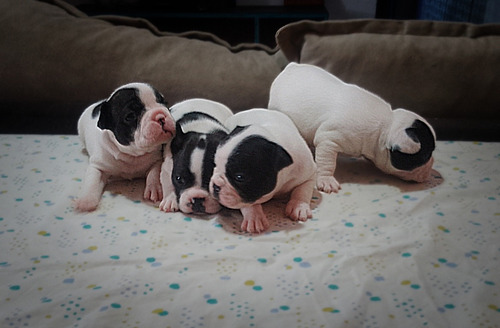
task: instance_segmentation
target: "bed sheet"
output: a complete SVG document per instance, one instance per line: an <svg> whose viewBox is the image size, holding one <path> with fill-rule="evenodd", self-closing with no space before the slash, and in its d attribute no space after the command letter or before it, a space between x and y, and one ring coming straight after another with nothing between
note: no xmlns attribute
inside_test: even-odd
<svg viewBox="0 0 500 328"><path fill-rule="evenodd" d="M77 136L0 135L0 327L500 327L500 143L437 142L432 180L422 184L404 182L381 173L365 160L346 158L339 159L337 178L343 185L339 193L329 195L316 192L313 198L313 218L305 223L293 222L283 217L284 202L274 200L264 205L273 226L266 233L254 235L239 231L240 213L228 210L205 218L161 211L155 205L142 200L143 180L119 181L108 185L99 208L88 214L74 213L71 203L78 193L87 163Z"/></svg>

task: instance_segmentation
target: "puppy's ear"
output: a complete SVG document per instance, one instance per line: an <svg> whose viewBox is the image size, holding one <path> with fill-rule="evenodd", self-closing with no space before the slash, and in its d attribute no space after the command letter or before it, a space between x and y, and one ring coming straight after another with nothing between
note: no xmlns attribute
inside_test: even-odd
<svg viewBox="0 0 500 328"><path fill-rule="evenodd" d="M259 168L263 167L267 167L276 173L282 169L292 164L293 160L289 153L280 145L261 136L252 135L252 136L247 137L242 141L238 147L233 150L233 153L237 155L244 164L249 167L255 167Z"/></svg>
<svg viewBox="0 0 500 328"><path fill-rule="evenodd" d="M276 172L278 172L282 169L292 164L293 160L288 152L281 146L273 142L269 141L268 140L269 146L265 147L265 151L269 151L269 153L273 155L272 159L272 163L274 168Z"/></svg>
<svg viewBox="0 0 500 328"><path fill-rule="evenodd" d="M93 116L99 114L99 119L97 125L100 129L104 130L106 129L110 129L113 124L113 117L111 111L111 107L107 101L102 101L99 105L95 107L92 114Z"/></svg>
<svg viewBox="0 0 500 328"><path fill-rule="evenodd" d="M171 148L172 154L174 154L178 152L182 147L185 139L186 133L183 131L181 126L179 122L176 122L176 133L171 143Z"/></svg>
<svg viewBox="0 0 500 328"><path fill-rule="evenodd" d="M170 112L170 108L168 107L168 103L165 99L164 97L156 88L152 87L152 88L154 92L157 103L165 105L166 106Z"/></svg>
<svg viewBox="0 0 500 328"><path fill-rule="evenodd" d="M221 145L223 145L229 140L233 137L237 135L249 127L247 126L236 126L229 134L225 134L222 139L221 137L220 144Z"/></svg>
<svg viewBox="0 0 500 328"><path fill-rule="evenodd" d="M238 126L232 130L229 135L229 137L232 137L240 133L245 130L245 129L249 127L247 126Z"/></svg>
<svg viewBox="0 0 500 328"><path fill-rule="evenodd" d="M94 119L99 116L100 113L104 102L106 101L104 100L103 100L100 102L93 108L91 117Z"/></svg>
<svg viewBox="0 0 500 328"><path fill-rule="evenodd" d="M430 127L425 122L416 119L410 127L404 130L406 136L400 136L403 140L400 141L404 144L411 142L420 145L419 151L410 153L398 144L393 144L390 151L391 163L396 169L407 171L411 171L414 169L423 165L429 161L435 148L435 140L434 135Z"/></svg>

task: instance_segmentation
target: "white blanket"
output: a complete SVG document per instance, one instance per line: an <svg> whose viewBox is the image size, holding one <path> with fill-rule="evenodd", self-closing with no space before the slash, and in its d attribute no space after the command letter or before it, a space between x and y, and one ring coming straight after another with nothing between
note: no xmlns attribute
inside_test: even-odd
<svg viewBox="0 0 500 328"><path fill-rule="evenodd" d="M313 219L305 223L295 223L283 217L284 203L273 201L264 207L272 223L268 233L253 236L238 231L241 218L237 211L228 211L206 218L191 217L180 213L168 214L141 199L144 183L140 181L115 182L108 186L98 210L88 214L74 213L71 201L78 193L87 163L77 136L28 136L0 135L0 327L395 327L499 327L500 320L500 143L438 142L435 153L434 178L427 184L408 183L383 174L363 159L340 158L337 175L343 189L337 194L315 194Z"/></svg>

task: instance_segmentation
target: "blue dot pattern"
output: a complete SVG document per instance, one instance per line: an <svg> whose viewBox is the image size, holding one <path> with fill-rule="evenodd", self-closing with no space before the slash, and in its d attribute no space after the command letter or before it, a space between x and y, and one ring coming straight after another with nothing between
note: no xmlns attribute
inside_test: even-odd
<svg viewBox="0 0 500 328"><path fill-rule="evenodd" d="M274 200L264 205L272 227L260 236L239 231L241 216L237 211L226 211L207 217L187 216L181 213L165 213L142 199L143 181L116 181L108 185L96 212L84 214L73 212L72 202L79 192L88 159L83 152L77 136L30 136L0 135L0 327L441 327L500 327L500 143L437 142L433 176L429 183L420 184L404 182L383 174L363 159L340 158L336 176L343 186L339 193L330 195L315 193L313 199L313 218L303 224L284 219L284 201Z"/></svg>

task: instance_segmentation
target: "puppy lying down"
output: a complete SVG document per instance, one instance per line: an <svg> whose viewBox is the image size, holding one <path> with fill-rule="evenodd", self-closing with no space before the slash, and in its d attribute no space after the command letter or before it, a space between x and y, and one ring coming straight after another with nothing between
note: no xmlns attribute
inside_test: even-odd
<svg viewBox="0 0 500 328"><path fill-rule="evenodd" d="M89 155L89 164L83 182L83 186L79 198L75 200L75 209L81 211L92 211L98 206L105 185L110 178L121 178L130 179L142 177L146 177L146 186L144 197L153 201L159 201L163 197L160 182L160 170L162 159L162 145L172 139L175 132L175 124L165 104L163 96L150 85L142 83L132 83L123 86L114 91L108 99L96 103L88 107L81 116L78 122L78 132L82 142Z"/></svg>
<svg viewBox="0 0 500 328"><path fill-rule="evenodd" d="M210 214L218 212L221 207L218 201L211 196L208 189L214 166L214 154L221 139L227 136L229 131L221 123L234 114L229 108L220 103L205 99L196 98L183 101L172 106L170 111L176 122L176 135L170 145L166 145L164 151L164 160L161 172L161 180L164 197L160 205L160 209L167 212L180 210L185 213L205 213Z"/></svg>
<svg viewBox="0 0 500 328"><path fill-rule="evenodd" d="M290 196L286 208L286 215L294 220L305 221L312 216L310 204L315 182L316 167L310 150L293 123L286 115L279 112L262 109L253 109L235 114L225 121L226 127L232 131L220 144L215 154L215 167L213 175L210 181L210 193L223 205L232 209L240 209L243 216L242 230L253 233L265 231L269 226L269 222L262 208L261 204L275 197Z"/></svg>
<svg viewBox="0 0 500 328"><path fill-rule="evenodd" d="M404 109L392 110L390 105L379 97L355 85L345 83L330 73L316 66L305 64L290 63L278 76L271 85L269 109L280 111L288 115L295 123L308 145L314 148L316 162L318 167L317 182L317 189L328 193L337 191L341 188L334 176L338 154L342 153L357 157L362 156L373 162L380 170L406 180L422 182L429 178L433 162L432 153L435 148L435 133L430 125L419 115Z"/></svg>

